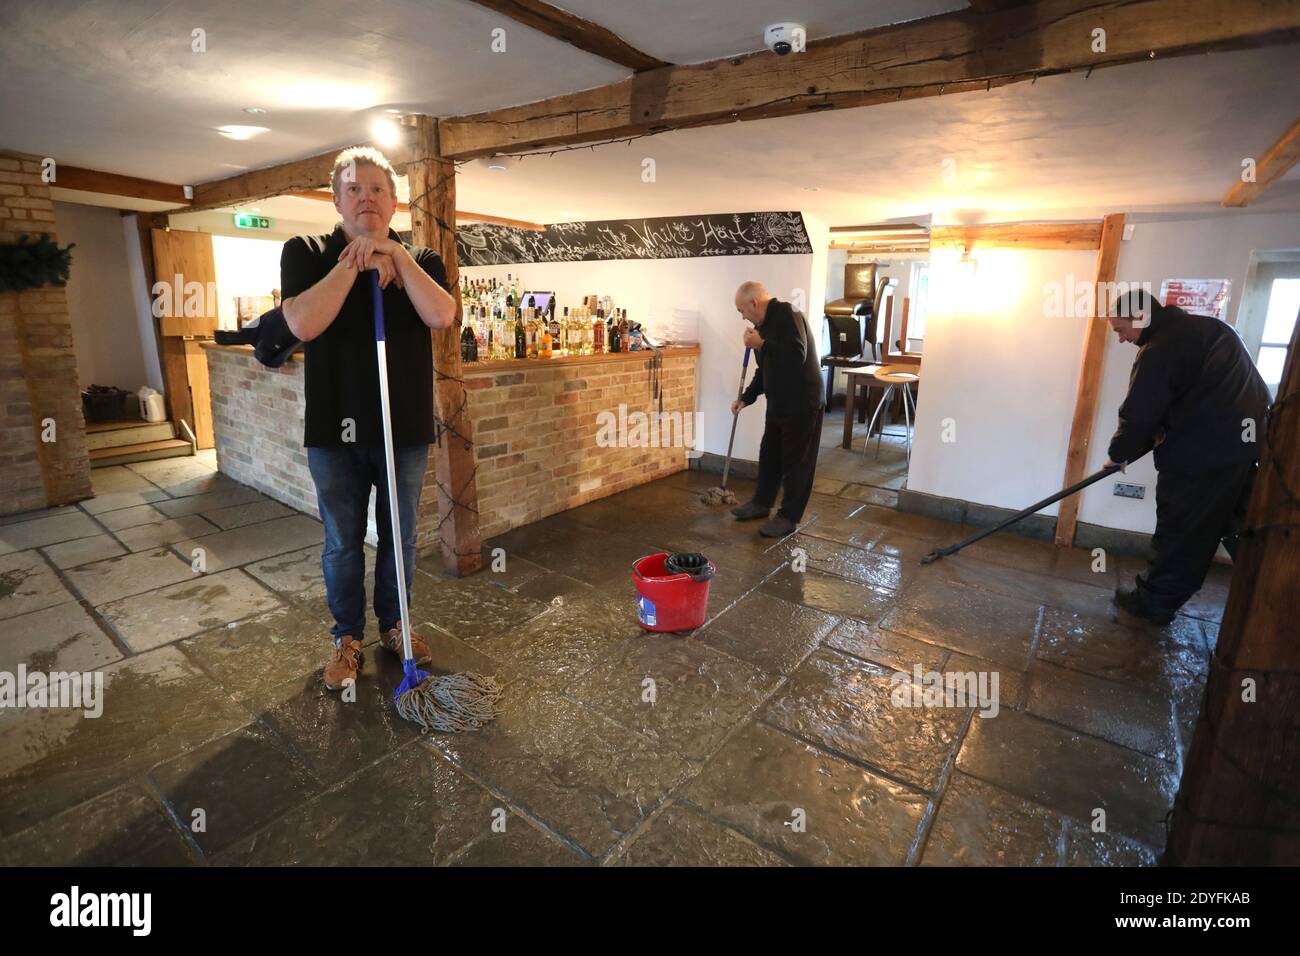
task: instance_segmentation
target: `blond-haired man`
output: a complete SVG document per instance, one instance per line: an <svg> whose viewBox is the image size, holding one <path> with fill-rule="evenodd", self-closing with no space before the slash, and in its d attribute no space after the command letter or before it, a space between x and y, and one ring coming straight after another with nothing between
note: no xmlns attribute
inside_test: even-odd
<svg viewBox="0 0 1300 956"><path fill-rule="evenodd" d="M383 648L401 654L400 616L389 509L374 331L370 270L378 271L384 303L398 509L408 593L413 579L417 510L431 443L434 439L432 331L453 323L456 309L444 263L433 250L406 245L389 226L397 207L395 174L387 159L377 150L356 147L338 154L332 176L334 204L342 220L329 235L295 237L284 244L281 263L282 311L291 330L304 344L305 423L304 441L325 533L322 568L333 623L333 647L324 670L324 686L335 691L356 680L361 664L365 617L364 542L370 493L375 488L379 544L374 579L374 607ZM414 654L423 662L430 656L426 642L413 635Z"/></svg>

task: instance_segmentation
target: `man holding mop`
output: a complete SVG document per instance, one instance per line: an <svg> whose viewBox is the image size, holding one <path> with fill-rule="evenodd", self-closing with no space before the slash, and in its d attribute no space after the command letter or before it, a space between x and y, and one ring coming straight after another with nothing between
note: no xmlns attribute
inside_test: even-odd
<svg viewBox="0 0 1300 956"><path fill-rule="evenodd" d="M401 657L402 637L393 536L391 531L378 372L375 360L375 331L370 269L378 272L385 314L397 499L406 590L409 595L415 563L416 514L434 432L432 331L454 323L456 303L448 288L445 264L433 250L406 246L388 226L397 208L395 173L382 152L364 147L344 150L335 160L332 176L334 203L342 221L328 235L295 237L284 244L281 263L282 310L289 328L304 343L305 426L304 441L326 535L321 564L331 613L334 646L323 672L324 685L334 691L355 680L361 666L365 613L364 544L371 487L376 489L378 544L374 582L374 610L378 619L381 646ZM425 641L411 634L415 660L426 663L430 653Z"/></svg>
<svg viewBox="0 0 1300 956"><path fill-rule="evenodd" d="M782 490L782 504L776 515L758 529L766 537L784 537L796 531L812 492L824 411L823 386L816 347L805 316L771 295L759 281L743 282L735 294L735 305L742 318L753 325L744 332L744 344L753 351L759 366L749 386L731 408L734 415L764 394L767 400L765 427L761 443L757 487L752 501L731 510L738 520L768 518L778 490Z"/></svg>
<svg viewBox="0 0 1300 956"><path fill-rule="evenodd" d="M1153 625L1167 625L1181 606L1201 588L1220 543L1235 557L1237 537L1246 512L1263 438L1270 393L1235 328L1217 318L1195 315L1162 304L1143 290L1123 298L1109 321L1120 342L1138 345L1127 394L1118 412L1119 423L1108 448L1109 465L1131 463L1153 448L1156 471L1156 527L1152 539L1153 558L1146 573L1137 575L1134 588L1116 590L1117 605Z"/></svg>

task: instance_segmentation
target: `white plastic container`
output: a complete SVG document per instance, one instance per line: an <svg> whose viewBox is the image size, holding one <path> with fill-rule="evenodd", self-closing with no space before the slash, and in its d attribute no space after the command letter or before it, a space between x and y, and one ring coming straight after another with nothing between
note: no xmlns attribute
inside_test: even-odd
<svg viewBox="0 0 1300 956"><path fill-rule="evenodd" d="M161 393L148 386L143 386L137 393L139 404L140 417L146 422L161 422L166 420L165 402Z"/></svg>

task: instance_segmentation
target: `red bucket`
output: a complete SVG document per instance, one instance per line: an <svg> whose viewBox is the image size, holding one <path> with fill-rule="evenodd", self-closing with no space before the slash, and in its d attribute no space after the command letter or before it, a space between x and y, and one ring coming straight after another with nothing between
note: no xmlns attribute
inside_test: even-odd
<svg viewBox="0 0 1300 956"><path fill-rule="evenodd" d="M706 621L710 579L717 569L712 562L708 562L708 571L701 581L687 573L671 574L666 567L667 553L656 553L635 561L632 568L633 580L639 595L639 622L645 630L660 632L688 631L699 627Z"/></svg>

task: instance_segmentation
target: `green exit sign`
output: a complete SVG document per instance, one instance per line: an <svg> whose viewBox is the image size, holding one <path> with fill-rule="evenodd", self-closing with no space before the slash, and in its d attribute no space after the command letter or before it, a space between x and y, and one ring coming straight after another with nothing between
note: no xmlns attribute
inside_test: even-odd
<svg viewBox="0 0 1300 956"><path fill-rule="evenodd" d="M236 213L234 216L234 223L237 228L251 229L268 229L272 226L269 218L245 213Z"/></svg>

